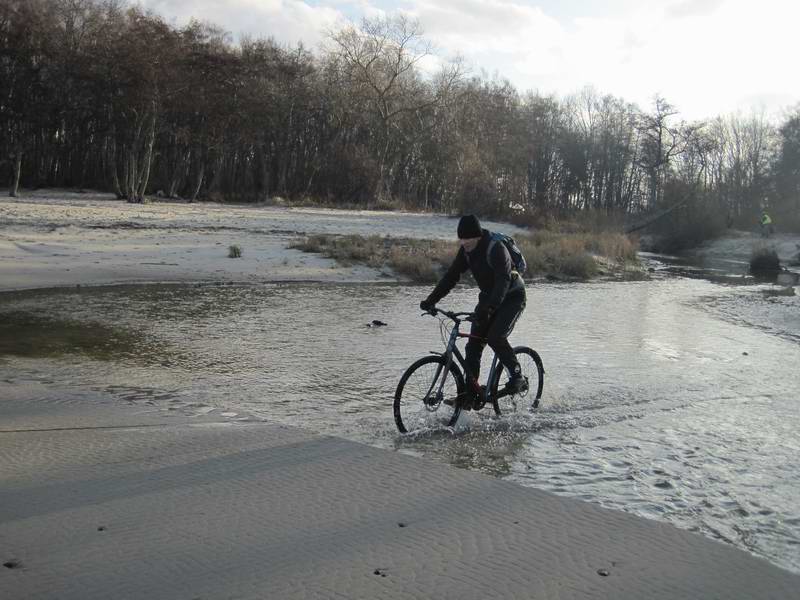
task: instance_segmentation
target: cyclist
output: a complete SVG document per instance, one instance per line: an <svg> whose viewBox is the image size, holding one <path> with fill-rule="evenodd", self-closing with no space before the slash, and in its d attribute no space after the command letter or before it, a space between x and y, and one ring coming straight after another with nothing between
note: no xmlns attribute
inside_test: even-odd
<svg viewBox="0 0 800 600"><path fill-rule="evenodd" d="M761 214L760 221L762 237L769 237L773 232L772 220L765 208Z"/></svg>
<svg viewBox="0 0 800 600"><path fill-rule="evenodd" d="M491 257L488 252L491 239L491 232L481 228L479 221L474 215L466 215L459 220L457 231L460 247L453 263L428 297L420 303L420 308L427 312L432 311L438 301L445 297L459 281L462 273L470 270L480 289L479 297L471 327L471 336L466 344L465 355L468 397L464 399L464 408L468 410L480 403L480 396L484 391L478 383L482 352L487 342L497 355L500 361L510 374L506 389L509 393L518 393L525 390L527 384L513 350L507 339L526 305L526 294L523 278L515 270L510 254L503 243L492 243Z"/></svg>

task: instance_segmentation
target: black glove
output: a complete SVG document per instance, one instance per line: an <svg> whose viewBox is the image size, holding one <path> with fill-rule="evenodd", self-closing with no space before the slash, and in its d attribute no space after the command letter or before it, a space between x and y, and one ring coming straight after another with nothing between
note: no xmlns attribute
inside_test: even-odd
<svg viewBox="0 0 800 600"><path fill-rule="evenodd" d="M430 301L429 299L425 299L420 302L420 309L424 311L429 313L433 312L433 311L435 307L435 303Z"/></svg>
<svg viewBox="0 0 800 600"><path fill-rule="evenodd" d="M493 312L494 312L492 308L487 306L478 306L474 312L473 321L481 323L486 322L491 318Z"/></svg>

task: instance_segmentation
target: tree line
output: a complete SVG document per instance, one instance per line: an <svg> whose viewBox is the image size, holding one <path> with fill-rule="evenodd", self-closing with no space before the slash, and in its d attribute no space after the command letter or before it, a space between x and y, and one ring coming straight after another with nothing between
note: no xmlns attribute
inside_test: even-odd
<svg viewBox="0 0 800 600"><path fill-rule="evenodd" d="M216 25L194 21L182 28L121 0L0 0L0 177L15 195L19 187L58 186L109 190L133 203L155 194L170 198L255 202L279 196L369 207L399 205L441 211L474 211L487 215L559 215L589 210L629 214L670 207L689 220L753 221L762 205L800 221L800 108L777 124L760 115L720 117L703 122L686 122L666 99L658 97L646 109L588 88L568 97L520 91L500 78L470 75L461 61L436 58L417 23L401 15L377 18L329 32L325 47L314 54L303 46L282 46L269 39L246 38L235 43Z"/></svg>

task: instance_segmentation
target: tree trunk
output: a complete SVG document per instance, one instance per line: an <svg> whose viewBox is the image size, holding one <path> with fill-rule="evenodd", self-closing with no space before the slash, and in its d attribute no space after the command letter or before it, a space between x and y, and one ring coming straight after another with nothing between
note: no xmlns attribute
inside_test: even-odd
<svg viewBox="0 0 800 600"><path fill-rule="evenodd" d="M187 158L185 154L181 153L179 158L178 158L168 187L167 196L168 198L173 199L177 197L177 190L185 175L186 170Z"/></svg>
<svg viewBox="0 0 800 600"><path fill-rule="evenodd" d="M305 190L305 195L308 196L310 195L314 179L317 174L320 168L316 166L312 170L312 172L307 182Z"/></svg>
<svg viewBox="0 0 800 600"><path fill-rule="evenodd" d="M86 187L85 183L86 183L87 172L89 165L90 152L91 150L88 144L83 153L82 164L78 166L80 172L78 184L78 188L82 190Z"/></svg>
<svg viewBox="0 0 800 600"><path fill-rule="evenodd" d="M220 181L222 177L223 169L225 162L225 157L220 151L219 156L215 162L214 170L212 172L213 175L208 185L208 192L218 191L220 186Z"/></svg>
<svg viewBox="0 0 800 600"><path fill-rule="evenodd" d="M13 179L11 187L9 192L9 196L16 198L18 195L19 186L21 174L22 152L20 151L15 154L14 160L13 173Z"/></svg>
<svg viewBox="0 0 800 600"><path fill-rule="evenodd" d="M125 158L126 165L125 174L125 197L129 203L136 203L137 201L136 193L137 189L138 173L138 164L135 147L126 149Z"/></svg>
<svg viewBox="0 0 800 600"><path fill-rule="evenodd" d="M149 178L151 169L154 143L155 139L155 131L157 115L155 108L155 100L153 103L153 109L146 147L141 177L137 187L137 202L144 202L146 189L149 182Z"/></svg>
<svg viewBox="0 0 800 600"><path fill-rule="evenodd" d="M125 196L119 180L117 155L116 148L116 141L112 141L110 144L110 148L108 151L107 158L108 168L110 172L113 190L118 200L122 200Z"/></svg>
<svg viewBox="0 0 800 600"><path fill-rule="evenodd" d="M195 189L191 197L192 202L196 201L199 195L203 182L205 175L205 161L201 161L200 167L196 183Z"/></svg>
<svg viewBox="0 0 800 600"><path fill-rule="evenodd" d="M135 132L126 146L125 159L126 164L125 177L125 193L128 203L139 203L138 193L139 181L139 158L140 144L142 132L145 122L144 118L139 116L138 112L134 112L136 124Z"/></svg>
<svg viewBox="0 0 800 600"><path fill-rule="evenodd" d="M187 148L183 148L178 150L178 157L174 171L169 186L168 198L180 198L179 194L184 188L184 184L189 176L191 165L191 150Z"/></svg>
<svg viewBox="0 0 800 600"><path fill-rule="evenodd" d="M670 207L661 211L655 215L652 215L644 220L636 224L628 226L623 230L626 235L645 228L671 213L675 210L687 204L691 198L687 197Z"/></svg>
<svg viewBox="0 0 800 600"><path fill-rule="evenodd" d="M385 141L381 150L379 161L378 174L378 179L375 191L375 202L380 201L384 199L385 196L388 201L388 196L386 188L386 164L388 157L390 141L388 124L384 118L382 125L382 128ZM368 197L367 204L367 209L370 206Z"/></svg>

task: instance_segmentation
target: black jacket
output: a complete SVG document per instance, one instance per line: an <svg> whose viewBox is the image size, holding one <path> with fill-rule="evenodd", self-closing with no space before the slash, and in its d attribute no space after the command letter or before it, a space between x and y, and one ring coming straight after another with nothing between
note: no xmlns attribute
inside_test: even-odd
<svg viewBox="0 0 800 600"><path fill-rule="evenodd" d="M435 304L450 292L460 279L462 273L470 269L480 289L479 306L496 310L508 294L524 294L524 281L516 272L512 273L514 266L508 251L502 242L494 242L490 258L491 264L487 261L487 249L490 242L491 232L484 229L482 237L475 249L468 255L461 246L452 264L429 296L428 301Z"/></svg>

